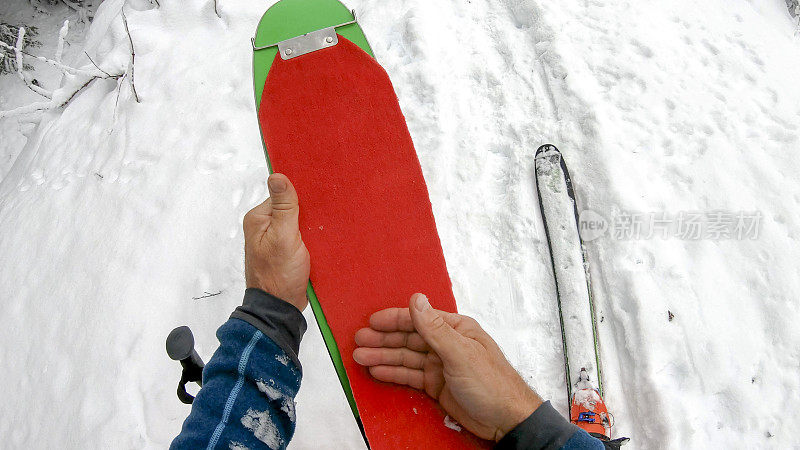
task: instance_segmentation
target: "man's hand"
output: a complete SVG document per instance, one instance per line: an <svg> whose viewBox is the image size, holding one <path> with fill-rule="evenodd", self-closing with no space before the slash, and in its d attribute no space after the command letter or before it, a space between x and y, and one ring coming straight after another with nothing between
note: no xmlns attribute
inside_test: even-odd
<svg viewBox="0 0 800 450"><path fill-rule="evenodd" d="M292 304L302 312L307 305L306 289L310 272L310 257L299 230L299 205L296 191L286 176L281 174L273 174L267 179L270 196L266 201L252 209L245 215L243 223L245 242L245 275L247 287L261 289Z"/></svg>
<svg viewBox="0 0 800 450"><path fill-rule="evenodd" d="M473 318L433 309L424 295L416 293L411 299L410 308L391 308L376 312L370 318L370 327L361 329L355 335L357 347L353 354L355 361L369 368L371 375L381 381L405 385L422 390L438 401L448 414L479 437L497 441L536 410L542 402L541 398L530 388L508 362L495 342Z"/></svg>

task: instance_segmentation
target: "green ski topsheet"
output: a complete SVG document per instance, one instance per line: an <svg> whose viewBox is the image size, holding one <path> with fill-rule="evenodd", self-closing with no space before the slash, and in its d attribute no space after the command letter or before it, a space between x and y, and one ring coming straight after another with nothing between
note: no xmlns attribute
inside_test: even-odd
<svg viewBox="0 0 800 450"><path fill-rule="evenodd" d="M273 44L314 31L348 22L355 19L353 13L337 0L281 0L268 9L262 17L257 28L255 36L255 46L260 47ZM272 47L267 49L255 51L253 57L254 91L256 106L258 111L266 78L272 63L277 53L277 47ZM345 37L370 55L374 56L363 32L358 24L354 23L336 29L337 33Z"/></svg>

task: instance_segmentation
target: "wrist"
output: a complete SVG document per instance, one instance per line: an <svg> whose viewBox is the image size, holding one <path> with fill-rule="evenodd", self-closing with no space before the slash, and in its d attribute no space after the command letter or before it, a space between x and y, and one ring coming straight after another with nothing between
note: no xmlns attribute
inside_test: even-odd
<svg viewBox="0 0 800 450"><path fill-rule="evenodd" d="M283 301L292 305L302 312L308 304L308 299L305 287L307 281L303 284L298 284L292 288L284 286L279 287L275 280L263 279L253 276L246 276L246 288L251 288L260 290Z"/></svg>
<svg viewBox="0 0 800 450"><path fill-rule="evenodd" d="M512 400L508 406L506 420L499 426L495 436L495 441L498 441L515 428L537 410L543 402L540 396L525 384L525 388L521 396Z"/></svg>
<svg viewBox="0 0 800 450"><path fill-rule="evenodd" d="M307 323L300 310L290 303L256 287L247 287L242 304L232 313L231 318L243 320L251 324L278 345L297 366L301 368L298 356L300 341L307 328Z"/></svg>

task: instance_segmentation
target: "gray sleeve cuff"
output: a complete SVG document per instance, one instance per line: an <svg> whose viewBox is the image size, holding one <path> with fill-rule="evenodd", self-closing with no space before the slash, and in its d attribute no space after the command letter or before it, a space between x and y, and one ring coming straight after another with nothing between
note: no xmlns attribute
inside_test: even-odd
<svg viewBox="0 0 800 450"><path fill-rule="evenodd" d="M518 425L498 442L495 449L506 450L517 449L556 450L561 448L579 429L558 413L551 405L549 400L542 404L526 419Z"/></svg>
<svg viewBox="0 0 800 450"><path fill-rule="evenodd" d="M302 372L302 368L298 356L300 342L307 327L307 323L301 312L293 305L260 289L252 288L247 288L244 297L242 305L233 312L230 317L246 321L258 329L278 345L289 357Z"/></svg>

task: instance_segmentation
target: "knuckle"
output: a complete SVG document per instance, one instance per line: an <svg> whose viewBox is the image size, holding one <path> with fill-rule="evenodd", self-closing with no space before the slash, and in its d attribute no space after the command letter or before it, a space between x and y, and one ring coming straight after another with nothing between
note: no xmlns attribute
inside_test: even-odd
<svg viewBox="0 0 800 450"><path fill-rule="evenodd" d="M280 198L276 197L271 200L271 205L274 210L285 212L294 212L295 210L299 210L299 205L296 198Z"/></svg>
<svg viewBox="0 0 800 450"><path fill-rule="evenodd" d="M458 321L457 328L462 332L472 332L476 331L481 330L481 326L473 317L465 315L458 315Z"/></svg>
<svg viewBox="0 0 800 450"><path fill-rule="evenodd" d="M482 328L481 327L477 320L469 316L465 316L465 321L467 325L471 328L476 330L480 330Z"/></svg>
<svg viewBox="0 0 800 450"><path fill-rule="evenodd" d="M438 315L437 315L431 319L431 327L435 330L440 330L444 328L446 324L442 317Z"/></svg>

